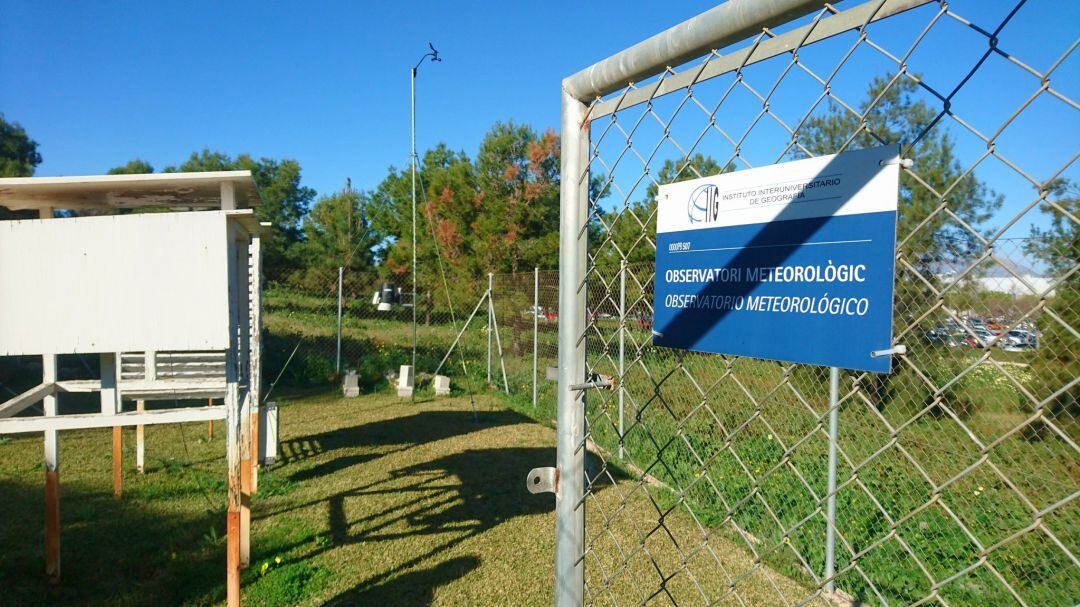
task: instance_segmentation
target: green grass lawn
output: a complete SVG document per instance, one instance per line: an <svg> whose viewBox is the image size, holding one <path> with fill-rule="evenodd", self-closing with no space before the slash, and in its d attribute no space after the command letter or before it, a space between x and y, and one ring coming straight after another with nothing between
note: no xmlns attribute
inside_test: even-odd
<svg viewBox="0 0 1080 607"><path fill-rule="evenodd" d="M243 573L244 605L547 605L553 601L554 497L526 493L524 480L529 469L555 463L554 430L504 406L504 399L486 395L405 401L381 392L347 400L331 394L282 399L280 461L260 474L259 492L253 499L252 566ZM147 428L147 472L139 476L134 469L134 432L125 431L125 495L115 500L111 493L110 430L73 431L61 434L62 584L51 588L44 577L41 439L38 435L5 439L0 445L0 510L9 516L0 531L0 581L6 589L0 604L112 605L207 605L223 603L225 563L225 477L223 428L209 441L205 423ZM786 604L812 593L760 564L721 536L689 557L654 528L656 492L616 474L596 487L596 498L589 510L589 576L597 604L640 602L638 594L659 584L658 566L685 604L705 604L705 595L721 604L738 604L725 575L743 575L736 593L748 605ZM682 539L682 548L702 545L702 531L685 512L669 515L666 532ZM724 554L724 574L711 554ZM616 546L612 537L636 539ZM593 475L600 464L592 457Z"/></svg>
<svg viewBox="0 0 1080 607"><path fill-rule="evenodd" d="M1058 542L1075 554L1080 546L1080 509L1070 503L1080 472L1075 446L1062 438L1031 439L1016 430L1031 413L1031 399L1047 396L1029 366L1040 362L1033 354L913 345L908 361L885 379L844 373L842 391L849 395L840 412L838 588L870 604L907 604L931 594L935 581L950 580L936 590L950 605L1009 604L1014 592L1030 605L1070 605L1080 593L1080 574ZM824 564L824 523L821 497L825 491L827 374L821 369L652 348L647 328L631 325L626 338L625 475L641 477L630 466L644 471L675 490L655 492L656 505L639 527L654 530L668 512L691 512L711 536L733 541L741 554L760 553L763 563L811 587ZM521 306L501 306L499 316L512 408L544 424L555 418L554 383L543 380L545 365L554 364L556 323L541 324L539 405L531 407L532 319L519 334L519 355L514 355L513 315ZM346 361L369 378L369 388L385 386L380 373L406 362L412 332L407 321L356 311L345 319ZM308 335L303 349L308 366L325 365L336 319L315 309L313 300L292 299L269 307L266 323L291 346L299 335ZM458 347L468 366L464 374L455 355L447 372L459 387L485 385L487 337L481 320L464 337ZM594 393L588 399L589 438L609 453L618 450L617 403L612 393ZM600 320L588 334L588 365L596 372L617 375L617 320ZM418 370L433 370L455 335L454 326L435 323L419 327ZM641 539L634 529L601 525L595 540L634 545ZM623 572L630 557L592 565L599 575ZM1056 421L1072 441L1080 440L1080 424L1065 415ZM601 510L618 510L618 501L590 498ZM631 579L614 575L611 585L635 586ZM979 553L987 546L994 548L983 560ZM502 387L496 360L495 381ZM612 470L621 463L607 458Z"/></svg>

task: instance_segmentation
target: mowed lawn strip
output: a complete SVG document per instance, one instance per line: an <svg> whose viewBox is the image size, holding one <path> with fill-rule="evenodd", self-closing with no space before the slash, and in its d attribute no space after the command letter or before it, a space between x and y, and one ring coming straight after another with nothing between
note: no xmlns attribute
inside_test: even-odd
<svg viewBox="0 0 1080 607"><path fill-rule="evenodd" d="M253 502L252 566L243 573L245 605L550 605L553 598L554 496L527 494L524 476L532 467L555 464L555 431L505 408L496 397L408 401L380 393L351 399L323 395L282 401L280 461L260 474L260 489ZM0 443L0 507L10 518L0 530L0 580L9 590L0 603L117 605L220 604L224 598L224 428L208 441L205 424L147 428L147 474L134 473L134 432L125 433L125 496L118 501L111 496L110 431L69 432L62 435L62 585L49 588L43 576L41 439L37 434ZM589 510L589 599L597 604L667 601L662 594L649 598L664 577L683 605L700 604L723 597L721 604L780 605L809 595L809 591L753 562L747 550L712 532L704 545L700 527L682 511L667 514L664 528L658 530L656 505L647 488L613 474L616 483L599 487ZM737 595L728 590L732 577L737 578Z"/></svg>

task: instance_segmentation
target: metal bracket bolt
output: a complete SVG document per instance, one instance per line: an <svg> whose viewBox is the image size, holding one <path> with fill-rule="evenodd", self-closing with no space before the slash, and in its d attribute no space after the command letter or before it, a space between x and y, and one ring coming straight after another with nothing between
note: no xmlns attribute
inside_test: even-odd
<svg viewBox="0 0 1080 607"><path fill-rule="evenodd" d="M893 354L903 355L907 353L907 347L901 344L889 349L874 351L870 353L871 358L875 358L883 356L887 356Z"/></svg>
<svg viewBox="0 0 1080 607"><path fill-rule="evenodd" d="M904 168L909 168L913 166L913 159L904 158L906 159L900 159L893 161L889 161L885 160L879 161L879 166L899 165Z"/></svg>
<svg viewBox="0 0 1080 607"><path fill-rule="evenodd" d="M616 390L618 386L618 379L612 376L601 375L596 373L588 375L586 383L574 384L570 385L569 390L580 391L591 389L604 389L612 391Z"/></svg>

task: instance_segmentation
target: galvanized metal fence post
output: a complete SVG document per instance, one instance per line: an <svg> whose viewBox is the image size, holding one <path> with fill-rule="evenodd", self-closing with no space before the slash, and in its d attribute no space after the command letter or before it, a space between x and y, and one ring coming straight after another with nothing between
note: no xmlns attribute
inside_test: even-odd
<svg viewBox="0 0 1080 607"><path fill-rule="evenodd" d="M830 593L835 591L835 584L832 578L835 572L835 534L836 512L837 458L839 385L840 370L836 367L830 367L829 407L829 433L826 519L825 566L824 576L826 580L825 588Z"/></svg>
<svg viewBox="0 0 1080 607"><path fill-rule="evenodd" d="M338 275L337 312L336 358L336 370L339 374L341 370L342 334L342 319L343 297L343 267L339 267Z"/></svg>
<svg viewBox="0 0 1080 607"><path fill-rule="evenodd" d="M493 320L494 310L492 301L493 285L493 273L488 273L488 314L487 337L487 380L490 385L492 378L491 373L492 355Z"/></svg>
<svg viewBox="0 0 1080 607"><path fill-rule="evenodd" d="M624 360L626 320L625 307L625 298L627 262L624 257L620 263L620 280L619 313L620 324L619 328L618 383L618 457L621 461L624 456L624 375L625 371Z"/></svg>
<svg viewBox="0 0 1080 607"><path fill-rule="evenodd" d="M532 312L533 318L533 358L532 381L532 402L534 409L537 405L538 382L538 338L539 300L539 267L534 267L534 303Z"/></svg>
<svg viewBox="0 0 1080 607"><path fill-rule="evenodd" d="M584 602L585 465L584 424L584 391L571 390L571 386L585 379L586 265L588 194L588 130L585 124L586 106L564 89L562 97L560 214L560 273L559 296L557 446L555 592L555 607L580 607Z"/></svg>

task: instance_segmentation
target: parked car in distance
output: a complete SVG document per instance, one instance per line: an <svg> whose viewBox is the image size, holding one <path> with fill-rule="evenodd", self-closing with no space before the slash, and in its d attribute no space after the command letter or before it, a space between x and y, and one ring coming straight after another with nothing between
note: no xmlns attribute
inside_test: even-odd
<svg viewBox="0 0 1080 607"><path fill-rule="evenodd" d="M984 347L997 337L993 332L985 328L978 328L971 331L981 343L977 343L972 347Z"/></svg>
<svg viewBox="0 0 1080 607"><path fill-rule="evenodd" d="M935 346L958 347L966 346L960 333L946 330L943 328L935 328L924 334L924 340L928 345Z"/></svg>
<svg viewBox="0 0 1080 607"><path fill-rule="evenodd" d="M1001 341L1001 347L1007 351L1031 351L1037 349L1037 336L1034 332L1022 329L1012 329Z"/></svg>

